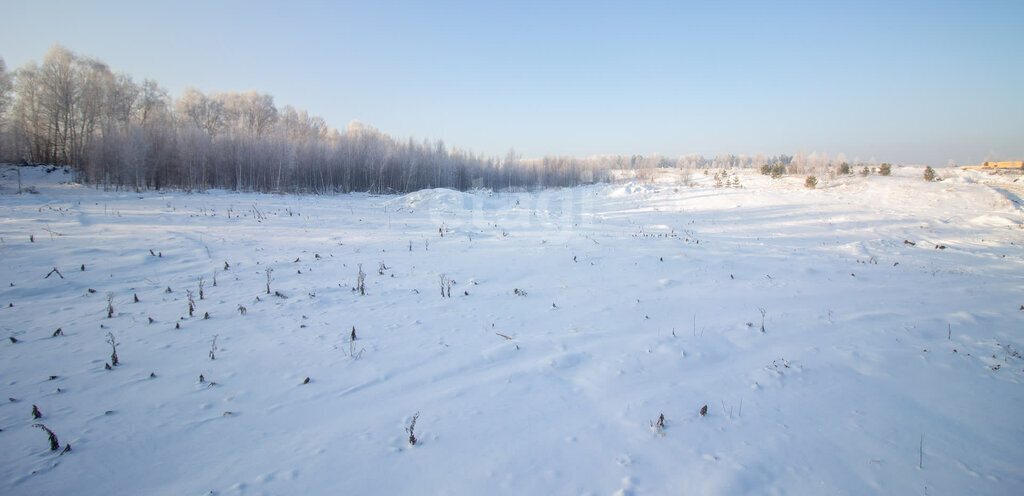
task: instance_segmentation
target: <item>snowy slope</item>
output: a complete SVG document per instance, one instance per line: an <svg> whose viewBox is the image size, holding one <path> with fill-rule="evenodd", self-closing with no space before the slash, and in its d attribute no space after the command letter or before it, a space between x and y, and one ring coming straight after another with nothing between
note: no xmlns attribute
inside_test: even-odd
<svg viewBox="0 0 1024 496"><path fill-rule="evenodd" d="M1012 200L968 172L941 171L943 182L924 183L919 168L896 168L893 177L840 177L811 192L795 177L776 180L741 170L742 189L716 189L711 178L695 175L693 188L667 175L654 184L628 183L526 193L426 191L400 196L285 196L209 192L204 194L107 192L68 183L62 171L24 170L23 182L38 193L20 195L10 166L0 181L0 247L4 268L0 289L0 369L6 401L0 405L0 494L931 494L1016 494L1024 487L1023 360L1024 338L1024 216ZM45 423L72 452L52 452L36 422ZM107 333L115 335L120 364L112 369ZM414 447L405 429L418 411ZM442 276L451 280L451 297L441 297ZM367 294L355 292L360 264ZM194 292L195 312L190 318L187 290ZM113 317L107 317L107 292L113 293ZM663 413L665 429L651 427Z"/></svg>

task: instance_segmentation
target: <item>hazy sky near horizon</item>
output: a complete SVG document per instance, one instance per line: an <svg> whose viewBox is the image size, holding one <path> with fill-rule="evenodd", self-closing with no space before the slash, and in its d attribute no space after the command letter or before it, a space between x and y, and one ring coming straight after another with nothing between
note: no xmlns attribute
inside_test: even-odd
<svg viewBox="0 0 1024 496"><path fill-rule="evenodd" d="M323 116L331 126L342 129L354 119L402 139L443 139L448 146L501 157L513 146L522 156L622 154L792 154L799 150L898 163L936 165L977 163L987 159L1024 159L1024 1L688 2L428 2L102 1L0 0L4 28L0 30L0 54L11 71L32 60L39 62L55 42L81 55L95 57L138 80L154 78L176 98L189 85L207 92L254 89L273 96L278 107L288 104Z"/></svg>

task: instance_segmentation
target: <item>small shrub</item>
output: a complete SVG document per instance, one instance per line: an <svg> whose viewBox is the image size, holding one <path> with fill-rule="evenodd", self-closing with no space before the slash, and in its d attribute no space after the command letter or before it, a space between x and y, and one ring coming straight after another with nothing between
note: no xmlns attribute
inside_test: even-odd
<svg viewBox="0 0 1024 496"><path fill-rule="evenodd" d="M839 165L838 170L838 174L843 175L850 175L852 172L850 165L846 162L843 162Z"/></svg>
<svg viewBox="0 0 1024 496"><path fill-rule="evenodd" d="M451 296L451 287L454 281L446 276L445 274L440 274L440 289L442 298L448 297L449 299Z"/></svg>
<svg viewBox="0 0 1024 496"><path fill-rule="evenodd" d="M652 429L654 429L659 436L664 436L665 424L665 418L662 412L656 422L651 422Z"/></svg>
<svg viewBox="0 0 1024 496"><path fill-rule="evenodd" d="M114 293L112 292L107 292L107 300L108 304L107 311L107 319L112 318L114 311L112 304L112 302L114 298Z"/></svg>
<svg viewBox="0 0 1024 496"><path fill-rule="evenodd" d="M50 447L50 451L56 451L60 449L59 442L57 436L48 428L44 424L39 423L33 424L33 426L41 429L47 432L49 439Z"/></svg>
<svg viewBox="0 0 1024 496"><path fill-rule="evenodd" d="M34 420L42 417L42 415L37 406L37 405L33 404L32 407L32 413L31 411Z"/></svg>
<svg viewBox="0 0 1024 496"><path fill-rule="evenodd" d="M770 178L776 179L781 177L787 172L784 164L780 163L776 163L771 167L770 172Z"/></svg>
<svg viewBox="0 0 1024 496"><path fill-rule="evenodd" d="M890 176L891 174L891 164L887 163L882 163L878 170L878 173L883 176Z"/></svg>
<svg viewBox="0 0 1024 496"><path fill-rule="evenodd" d="M216 342L219 335L215 335L213 339L211 344L211 348L208 354L208 355L211 360L215 360L215 354L217 350Z"/></svg>
<svg viewBox="0 0 1024 496"><path fill-rule="evenodd" d="M362 269L362 264L358 264L357 283L355 290L362 296L365 296L365 279L366 275Z"/></svg>
<svg viewBox="0 0 1024 496"><path fill-rule="evenodd" d="M817 178L814 176L807 176L804 184L806 188L811 189L815 189L816 186L818 182Z"/></svg>
<svg viewBox="0 0 1024 496"><path fill-rule="evenodd" d="M924 172L923 177L926 182L930 182L936 180L936 173L932 167L928 166Z"/></svg>
<svg viewBox="0 0 1024 496"><path fill-rule="evenodd" d="M112 332L108 332L106 342L112 346L111 364L116 367L119 363L119 359L117 353L116 346L120 343L117 343L115 338Z"/></svg>
<svg viewBox="0 0 1024 496"><path fill-rule="evenodd" d="M868 166L865 165L861 171L860 174L862 177L866 177L870 175L871 172Z"/></svg>
<svg viewBox="0 0 1024 496"><path fill-rule="evenodd" d="M419 412L417 412L412 418L411 422L408 428L405 429L409 436L409 440L410 445L415 446L417 442L417 439L414 434L414 428L417 420L419 416Z"/></svg>

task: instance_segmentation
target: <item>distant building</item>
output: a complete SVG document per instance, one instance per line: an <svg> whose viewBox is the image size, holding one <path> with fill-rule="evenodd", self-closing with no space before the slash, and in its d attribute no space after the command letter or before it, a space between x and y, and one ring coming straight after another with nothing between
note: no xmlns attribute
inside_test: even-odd
<svg viewBox="0 0 1024 496"><path fill-rule="evenodd" d="M982 170L998 170L1013 169L1024 170L1024 161L1002 161L1000 162L985 162L981 165L969 166L964 166L963 169Z"/></svg>

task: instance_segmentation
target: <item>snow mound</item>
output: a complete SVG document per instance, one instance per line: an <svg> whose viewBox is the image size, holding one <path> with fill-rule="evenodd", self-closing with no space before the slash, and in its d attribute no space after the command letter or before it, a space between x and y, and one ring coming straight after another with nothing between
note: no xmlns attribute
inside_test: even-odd
<svg viewBox="0 0 1024 496"><path fill-rule="evenodd" d="M1002 216L989 214L976 217L973 218L969 221L971 225L981 227L1014 227L1018 226L1018 223L1011 219Z"/></svg>
<svg viewBox="0 0 1024 496"><path fill-rule="evenodd" d="M30 192L39 187L52 187L57 185L74 183L74 176L72 169L66 166L35 165L27 166L18 166L11 164L4 164L0 169L0 183L6 188L18 188L18 174L20 169L22 188Z"/></svg>
<svg viewBox="0 0 1024 496"><path fill-rule="evenodd" d="M463 208L467 199L467 194L455 190L440 188L428 189L402 195L388 202L388 206L394 208L398 211L407 211L412 212L423 209L449 211L454 211Z"/></svg>
<svg viewBox="0 0 1024 496"><path fill-rule="evenodd" d="M642 185L631 182L621 186L611 188L608 193L608 197L613 198L621 198L636 195L644 195L658 192L658 188L652 185Z"/></svg>

